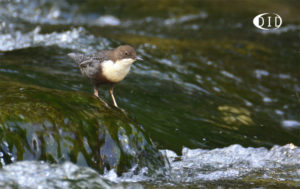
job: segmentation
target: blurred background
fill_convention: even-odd
[[[0,47],[1,53],[0,75],[28,83],[54,89],[91,92],[92,86],[85,78],[81,77],[79,69],[66,55],[68,52],[75,51],[87,53],[93,53],[99,50],[110,49],[122,44],[131,44],[146,61],[134,64],[130,74],[116,89],[116,95],[121,107],[125,109],[140,122],[160,148],[167,148],[179,152],[183,146],[194,148],[215,148],[237,143],[247,146],[268,146],[290,143],[300,144],[300,89],[299,82],[300,70],[299,3],[295,1],[197,1],[112,1],[65,1],[29,0],[19,1],[1,1]],[[251,20],[257,15],[266,12],[275,12],[283,18],[283,24],[281,28],[267,32],[255,28]],[[105,86],[100,92],[109,101]]]
[[[50,89],[86,93],[92,95],[92,85],[81,74],[77,66],[66,54],[70,52],[81,52],[90,54],[105,49],[111,49],[123,44],[129,44],[135,47],[138,53],[145,61],[135,63],[126,79],[115,88],[115,95],[119,106],[126,110],[133,119],[140,123],[159,149],[169,149],[181,155],[183,146],[193,149],[212,149],[226,147],[233,144],[239,144],[245,147],[265,147],[270,148],[276,145],[282,146],[291,143],[300,146],[300,3],[296,0],[277,0],[271,1],[233,0],[229,1],[215,0],[180,0],[148,1],[138,0],[134,1],[62,0],[58,1],[44,0],[0,0],[0,79],[5,82],[12,81],[20,84],[33,85]],[[266,31],[260,30],[253,25],[252,21],[255,16],[264,12],[280,14],[284,24],[278,29]],[[104,85],[99,91],[109,104],[112,104],[107,89]]]

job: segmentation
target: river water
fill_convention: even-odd
[[[92,94],[92,85],[82,77],[78,68],[66,54],[73,52],[93,53],[105,49],[110,49],[122,44],[129,44],[135,47],[139,55],[143,57],[144,61],[135,63],[126,79],[116,86],[115,93],[119,106],[126,110],[130,116],[140,124],[156,146],[169,161],[166,165],[169,169],[164,175],[148,176],[146,167],[139,172],[129,171],[119,175],[112,169],[100,174],[92,169],[67,162],[60,164],[52,164],[42,161],[16,161],[3,167],[0,171],[0,185],[9,187],[34,188],[41,186],[52,188],[58,187],[149,188],[205,188],[209,187],[234,188],[266,188],[270,187],[289,188],[300,188],[300,106],[300,24],[299,3],[293,0],[259,1],[179,1],[102,1],[90,0],[86,1],[14,0],[0,0],[0,77],[3,82],[14,82],[18,84],[76,93]],[[263,31],[254,27],[252,20],[255,16],[264,12],[275,12],[283,18],[283,25],[277,30]],[[104,85],[99,91],[106,101],[111,104],[107,89]]]

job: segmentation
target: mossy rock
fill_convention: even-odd
[[[66,161],[70,161],[79,165],[88,166],[102,173],[106,170],[116,169],[118,174],[128,170],[135,166],[138,170],[143,167],[147,167],[150,173],[164,166],[164,159],[160,152],[153,146],[151,141],[143,132],[142,128],[121,111],[114,108],[107,107],[98,99],[89,94],[72,91],[62,91],[21,84],[16,82],[10,82],[0,81],[0,163],[2,166],[10,163],[14,161],[25,160],[41,160],[49,162],[60,163]]]

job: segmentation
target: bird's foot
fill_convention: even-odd
[[[98,96],[97,98],[108,108],[110,108],[110,107],[105,101],[105,100]]]
[[[127,116],[128,116],[128,112],[124,109],[119,107],[115,107],[118,109],[122,112]]]

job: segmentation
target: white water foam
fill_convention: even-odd
[[[21,31],[17,31],[13,33],[8,33],[0,34],[0,51],[10,51],[24,48],[40,46],[49,46],[56,45],[62,48],[76,49],[76,50],[80,49],[81,51],[90,53],[95,52],[104,48],[108,46],[110,42],[104,38],[96,38],[92,35],[88,35],[86,31],[83,27],[74,28],[70,30],[62,32],[55,32],[44,34],[40,33],[41,28],[37,26],[34,30],[27,33],[22,33]]]
[[[246,177],[252,177],[263,180],[268,179],[279,180],[283,182],[287,180],[292,180],[299,183],[300,179],[300,148],[292,144],[288,144],[284,146],[275,146],[269,150],[263,147],[259,148],[245,148],[237,144],[224,148],[219,148],[211,150],[193,149],[183,148],[181,157],[177,155],[173,152],[168,150],[162,150],[167,156],[170,162],[171,168],[171,180],[176,183],[181,182],[195,183],[201,181],[231,180],[242,179]]]
[[[183,148],[182,155],[178,155],[174,152],[170,150],[160,150],[168,159],[170,163],[170,170],[163,175],[159,173],[153,176],[149,175],[147,167],[136,173],[135,166],[128,172],[119,177],[114,170],[107,171],[103,176],[90,168],[80,167],[69,162],[62,164],[49,164],[44,162],[32,161],[26,161],[16,162],[9,165],[5,165],[0,171],[0,187],[5,185],[7,189],[16,187],[20,188],[46,188],[61,187],[59,188],[82,187],[123,188],[143,188],[142,182],[161,187],[168,186],[186,186],[191,185],[196,186],[217,181],[223,182],[228,181],[251,183],[256,180],[262,183],[274,183],[284,185],[287,183],[296,186],[300,186],[300,148],[292,144],[288,144],[284,146],[275,146],[269,149],[263,147],[257,148],[250,147],[245,148],[237,144],[228,147],[209,150]]]

